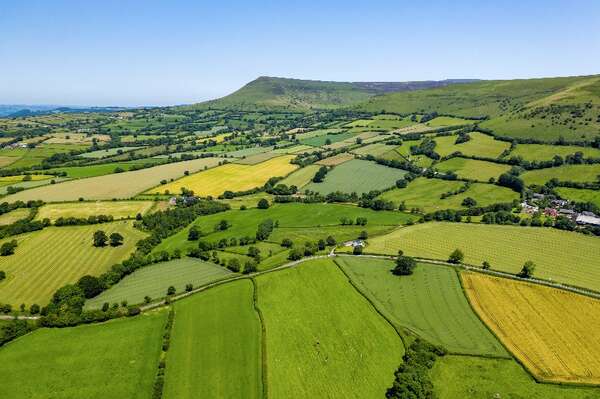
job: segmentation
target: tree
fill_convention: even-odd
[[[457,264],[461,263],[464,259],[464,255],[462,251],[459,249],[455,249],[450,255],[448,259],[448,262],[452,263]]]
[[[232,258],[228,260],[227,268],[232,271],[236,273],[240,271],[241,267],[240,261],[236,258]]]
[[[167,290],[167,296],[170,296],[175,294],[176,292],[176,290],[174,286],[169,286]]]
[[[3,243],[0,247],[0,256],[8,256],[14,254],[14,252],[17,246],[18,245],[16,240],[11,240],[13,241]]]
[[[101,230],[97,230],[93,235],[93,246],[98,247],[103,247],[106,245],[108,238],[105,232]]]
[[[196,241],[199,239],[200,235],[200,231],[198,227],[196,226],[192,226],[189,230],[187,240],[190,241]]]
[[[35,315],[40,313],[40,306],[37,304],[32,304],[30,307],[30,314]]]
[[[330,235],[326,238],[326,242],[328,246],[335,246],[337,243],[334,237]]]
[[[361,255],[363,252],[363,247],[361,245],[357,245],[353,247],[353,255]]]
[[[393,274],[398,275],[412,275],[413,271],[416,266],[416,261],[412,257],[404,256],[400,255],[396,260],[396,265],[392,272]]]
[[[526,278],[530,278],[532,277],[535,270],[535,265],[531,260],[527,260],[524,264],[521,270],[518,275],[519,277]]]
[[[283,247],[290,248],[293,246],[293,242],[292,240],[288,238],[284,238],[281,243],[282,248]]]
[[[124,237],[119,233],[117,232],[115,232],[110,235],[110,245],[114,247],[119,246],[123,244]]]
[[[267,199],[263,198],[259,200],[257,205],[258,209],[267,209],[271,206],[270,205]]]
[[[407,186],[408,182],[403,178],[396,181],[396,187],[399,188],[405,188]]]
[[[251,260],[247,261],[246,260],[244,267],[243,274],[248,274],[253,273],[257,271],[256,262],[250,261]]]
[[[293,261],[301,259],[304,255],[304,249],[302,248],[296,247],[298,248],[293,248],[290,252],[288,256],[288,259]]]
[[[317,246],[319,250],[324,250],[326,246],[326,244],[325,240],[321,239],[319,239],[317,243]]]
[[[249,246],[247,252],[247,254],[250,258],[251,257],[255,258],[260,256],[260,249],[254,246]]]
[[[462,206],[469,207],[473,207],[477,205],[477,201],[474,199],[470,197],[466,197],[462,202]]]
[[[368,238],[368,232],[364,230],[362,231],[361,231],[358,237],[358,238],[363,240]]]
[[[110,306],[108,302],[104,302],[101,309],[102,309],[103,313],[104,312],[108,311]]]
[[[87,299],[95,297],[99,294],[104,290],[104,286],[99,278],[90,275],[86,275],[81,277],[77,283],[83,292],[85,298]]]
[[[151,297],[146,295],[144,298],[144,303],[149,304],[151,301],[152,300]]]
[[[0,281],[4,280],[6,277],[6,272],[1,270],[0,271]]]
[[[482,266],[483,269],[485,270],[489,270],[491,267],[490,263],[487,261],[483,261]]]
[[[186,283],[185,290],[187,292],[191,292],[193,289],[193,284],[189,283],[187,285]]]

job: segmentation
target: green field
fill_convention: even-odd
[[[411,276],[396,276],[391,273],[395,263],[390,260],[344,256],[336,259],[337,262],[366,296],[376,303],[379,308],[384,310],[394,322],[434,344],[441,345],[449,351],[455,353],[483,355],[509,356],[503,347],[478,318],[471,308],[462,290],[456,271],[447,267],[424,264],[419,264]]]
[[[526,160],[531,161],[547,161],[552,160],[555,155],[558,155],[564,158],[568,155],[574,154],[577,152],[581,152],[585,158],[600,158],[600,150],[595,148],[576,146],[563,146],[539,144],[518,144],[515,149],[512,150],[509,157],[521,157]]]
[[[530,259],[536,264],[535,277],[551,280],[594,290],[600,290],[600,270],[597,266],[600,261],[600,245],[597,237],[586,236],[578,233],[547,228],[451,223],[427,223],[398,229],[392,233],[369,240],[369,245],[366,249],[369,253],[396,254],[400,248],[406,255],[445,260],[455,248],[459,248],[464,252],[466,264],[479,265],[485,260],[491,263],[491,268],[511,273],[518,273],[525,262]]]
[[[596,190],[581,189],[577,189],[564,187],[558,187],[554,189],[561,197],[572,201],[581,202],[589,202],[593,203],[600,208],[600,191]]]
[[[440,171],[452,171],[456,173],[459,178],[483,182],[487,182],[492,178],[497,180],[500,175],[510,170],[510,166],[508,165],[484,161],[469,159],[459,157],[455,157],[437,164],[434,166]]]
[[[395,331],[349,283],[343,274],[330,259],[320,259],[304,263],[299,267],[258,277],[258,306],[262,313],[266,332],[267,368],[268,393],[270,398],[344,398],[351,397],[360,398],[383,397],[387,388],[393,380],[393,373],[400,363],[404,351],[402,341]]]
[[[45,305],[57,289],[68,283],[74,283],[81,277],[87,274],[98,275],[124,259],[132,252],[136,243],[146,235],[133,227],[131,222],[115,222],[99,225],[49,227],[39,231],[20,235],[3,240],[0,243],[16,239],[18,244],[14,255],[0,257],[0,269],[6,272],[8,278],[0,283],[0,302],[17,306],[23,303],[30,305],[34,303]],[[118,247],[97,248],[92,245],[92,236],[96,230],[104,230],[108,236],[113,232],[119,232],[124,238],[124,244]]]
[[[152,201],[98,201],[96,202],[84,202],[47,204],[39,208],[38,212],[36,216],[36,220],[42,220],[47,218],[53,221],[61,217],[66,218],[70,217],[81,218],[86,218],[90,216],[105,215],[111,215],[116,219],[131,218],[135,218],[138,213],[144,215],[156,204]]]
[[[453,195],[441,200],[440,196],[446,192],[459,190],[465,183],[465,182],[436,179],[417,178],[410,183],[406,188],[400,189],[393,189],[382,194],[379,198],[392,202],[398,206],[403,200],[408,210],[417,208],[426,213],[444,209],[458,209],[463,208],[462,203],[465,198],[470,197],[477,201],[477,206],[485,206],[497,203],[509,203],[520,197],[517,193],[507,188],[490,184],[474,183],[464,193]]]
[[[319,147],[325,145],[328,140],[332,143],[336,143],[350,138],[354,136],[354,134],[349,132],[343,132],[339,133],[328,133],[308,138],[304,138],[300,140],[301,144],[315,147]]]
[[[571,387],[552,384],[538,384],[515,360],[508,360],[466,356],[449,356],[438,358],[431,372],[431,376],[435,392],[439,399],[460,399],[464,398],[477,399],[503,398],[554,399],[592,399],[598,397],[598,388]]]
[[[161,160],[150,158],[132,161],[106,163],[84,166],[63,167],[50,169],[47,171],[51,172],[62,173],[62,172],[66,173],[68,178],[83,178],[99,176],[115,173],[115,169],[119,168],[124,171],[128,171],[135,167],[140,167],[149,164],[156,164],[161,162]]]
[[[309,183],[305,188],[322,194],[326,194],[337,191],[348,193],[356,192],[358,194],[364,193],[374,190],[382,190],[394,186],[396,181],[404,176],[407,173],[403,170],[391,168],[367,161],[355,159],[343,163],[337,166],[326,175],[325,180],[321,183]]]
[[[19,220],[27,218],[30,215],[31,209],[23,208],[19,208],[4,214],[0,215],[0,225],[3,226],[11,224]]]
[[[472,120],[468,120],[460,118],[451,117],[445,116],[441,116],[433,119],[425,123],[428,126],[432,127],[455,126],[463,125],[468,124],[472,124],[473,122]]]
[[[381,157],[388,152],[394,148],[394,146],[390,146],[383,143],[374,143],[352,150],[352,153],[360,155],[372,155],[376,157]]]
[[[494,138],[482,133],[473,132],[468,134],[472,139],[464,143],[456,144],[457,135],[436,137],[435,141],[437,144],[433,150],[443,157],[451,154],[455,152],[460,152],[464,155],[469,156],[477,156],[491,158],[496,158],[500,156],[502,152],[510,147],[510,143],[502,141],[494,140]]]
[[[88,398],[92,399],[115,398],[149,399],[151,395],[159,358],[161,338],[166,312],[159,311],[128,319],[121,319],[105,323],[67,328],[40,329],[0,349],[0,361],[3,365],[0,369],[0,396],[4,399],[41,399],[52,398],[59,399]]]
[[[64,178],[60,177],[60,178],[37,180],[13,183],[0,186],[0,195],[7,194],[8,187],[18,188],[16,187],[27,189],[36,187],[45,186],[52,184],[50,180],[54,180],[56,184],[57,183],[63,181],[69,180],[69,178]]]
[[[188,398],[262,398],[261,322],[253,306],[253,284],[247,279],[226,284],[196,295],[175,304],[175,320],[172,333],[171,346],[168,352],[165,387],[163,398],[183,399]]]
[[[563,165],[559,167],[555,167],[528,171],[522,174],[521,177],[527,185],[542,185],[554,178],[558,179],[560,181],[587,182],[596,182],[600,173],[600,164],[592,164],[588,165]]]
[[[103,303],[121,303],[124,299],[130,304],[141,304],[147,295],[154,300],[165,297],[168,287],[175,286],[177,294],[184,292],[186,284],[191,283],[194,288],[222,279],[231,274],[226,268],[207,262],[192,258],[185,257],[183,258],[150,265],[139,269],[127,276],[118,283],[94,298],[87,301],[85,306],[90,309],[102,307]]]
[[[294,185],[299,188],[301,188],[310,182],[321,166],[312,164],[297,170],[293,172],[279,183],[284,184],[288,186]]]
[[[107,157],[119,154],[124,153],[138,149],[143,147],[135,146],[131,146],[129,147],[116,147],[105,149],[94,151],[84,153],[78,156],[83,158],[87,158],[98,159]]]
[[[40,164],[45,159],[57,153],[68,153],[71,151],[78,151],[89,147],[89,145],[65,144],[40,144],[33,148],[18,148],[12,149],[6,148],[0,149],[0,157],[9,157],[11,160],[6,168],[28,168]]]

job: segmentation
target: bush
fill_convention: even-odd
[[[396,265],[392,272],[393,274],[398,275],[411,275],[416,267],[416,261],[412,257],[404,256],[400,255],[396,260]]]
[[[193,289],[193,284],[189,283],[187,285],[186,283],[185,290],[187,292],[191,292]]]
[[[259,200],[257,205],[258,209],[268,209],[270,206],[268,200],[267,200],[263,198]]]
[[[167,290],[167,296],[170,296],[175,294],[176,292],[176,290],[174,286],[169,286]]]
[[[450,263],[459,264],[464,260],[464,256],[463,252],[459,249],[455,249],[450,255],[448,259],[449,264]]]
[[[284,238],[281,243],[282,248],[283,247],[290,248],[294,245],[293,244],[292,240],[288,238]]]
[[[361,255],[363,252],[363,247],[361,245],[357,245],[353,247],[353,254],[356,255]]]
[[[241,266],[240,261],[236,258],[232,258],[230,259],[229,259],[227,264],[227,268],[233,272],[237,273],[238,272],[241,270]]]
[[[526,262],[525,263],[522,268],[518,275],[520,277],[525,278],[529,278],[533,277],[533,274],[535,270],[535,264],[530,260]]]
[[[14,254],[14,252],[18,245],[16,240],[11,240],[13,241],[3,243],[0,247],[0,256],[8,256]]]
[[[337,243],[334,237],[330,235],[326,238],[326,242],[328,246],[335,246]]]

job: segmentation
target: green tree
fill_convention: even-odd
[[[98,247],[102,247],[106,245],[108,238],[105,232],[101,230],[97,230],[93,235],[93,246]]]
[[[412,275],[413,271],[416,266],[416,261],[411,257],[400,255],[396,260],[396,265],[392,271],[393,274],[398,275]]]
[[[236,273],[240,271],[241,267],[240,261],[236,258],[232,258],[228,260],[227,267],[231,271]]]
[[[353,254],[356,255],[361,255],[363,252],[363,247],[361,245],[357,245],[353,247]]]
[[[455,249],[450,255],[448,259],[448,262],[456,264],[462,263],[463,259],[464,261],[464,256],[463,252],[459,249]]]
[[[176,290],[174,286],[169,286],[167,290],[167,296],[170,296],[175,294],[176,292]]]
[[[123,244],[124,237],[119,233],[117,232],[115,232],[110,235],[110,245],[114,247],[117,246],[119,246]]]
[[[187,240],[190,241],[196,241],[199,239],[200,235],[200,231],[198,227],[196,226],[192,226],[189,230]]]
[[[293,242],[292,240],[288,238],[284,238],[281,243],[282,248],[283,247],[290,248],[293,246]]]
[[[77,284],[83,292],[85,298],[89,299],[94,297],[101,293],[104,289],[104,286],[99,278],[89,275],[85,275],[78,280]]]
[[[16,240],[11,240],[11,241],[3,243],[0,247],[0,256],[8,256],[14,254],[14,252],[17,246],[18,245]]]
[[[259,200],[257,205],[258,209],[268,209],[270,205],[269,204],[268,200],[264,198],[263,198]]]
[[[368,232],[364,230],[362,231],[361,231],[358,237],[358,238],[363,240],[368,238]]]
[[[487,261],[483,261],[482,266],[483,269],[485,270],[489,270],[491,267],[490,263]]]
[[[518,275],[519,277],[526,278],[530,278],[532,277],[536,267],[534,263],[530,260],[529,260],[524,263],[524,264],[521,270]]]
[[[334,237],[330,235],[326,238],[326,242],[328,246],[335,246],[337,243]]]

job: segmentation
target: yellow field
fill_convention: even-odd
[[[19,208],[4,214],[0,215],[0,226],[3,226],[11,224],[17,221],[28,217],[31,211],[30,209],[26,208]]]
[[[476,273],[461,273],[462,282],[471,304],[481,319],[490,327],[503,343],[538,380],[575,383],[600,384],[600,307],[600,301],[588,297],[549,287],[507,279],[492,277]]]
[[[224,139],[232,134],[228,133],[222,133],[224,134],[219,134],[215,136],[207,137],[197,140],[197,144],[201,144],[210,140],[213,141],[215,141],[217,143],[221,143],[226,140]]]
[[[10,176],[0,177],[0,185],[4,185],[10,183],[22,182],[25,176],[23,175],[16,175],[14,176]],[[55,177],[51,175],[38,175],[32,174],[31,177],[31,181],[36,181],[48,179]]]
[[[131,217],[135,217],[139,213],[144,214],[154,205],[153,201],[99,201],[95,202],[88,202],[64,203],[48,204],[41,207],[36,216],[37,221],[47,218],[53,221],[61,217],[65,217],[86,218],[93,215],[112,215],[115,219],[119,219]]]
[[[286,155],[274,158],[258,164],[252,165],[228,164],[211,169],[188,176],[166,185],[162,185],[149,190],[148,193],[164,193],[168,190],[171,193],[180,193],[182,186],[193,191],[196,195],[203,196],[217,196],[223,194],[224,191],[241,191],[250,189],[264,185],[270,177],[280,176],[284,177],[299,167],[289,162],[295,157]]]

